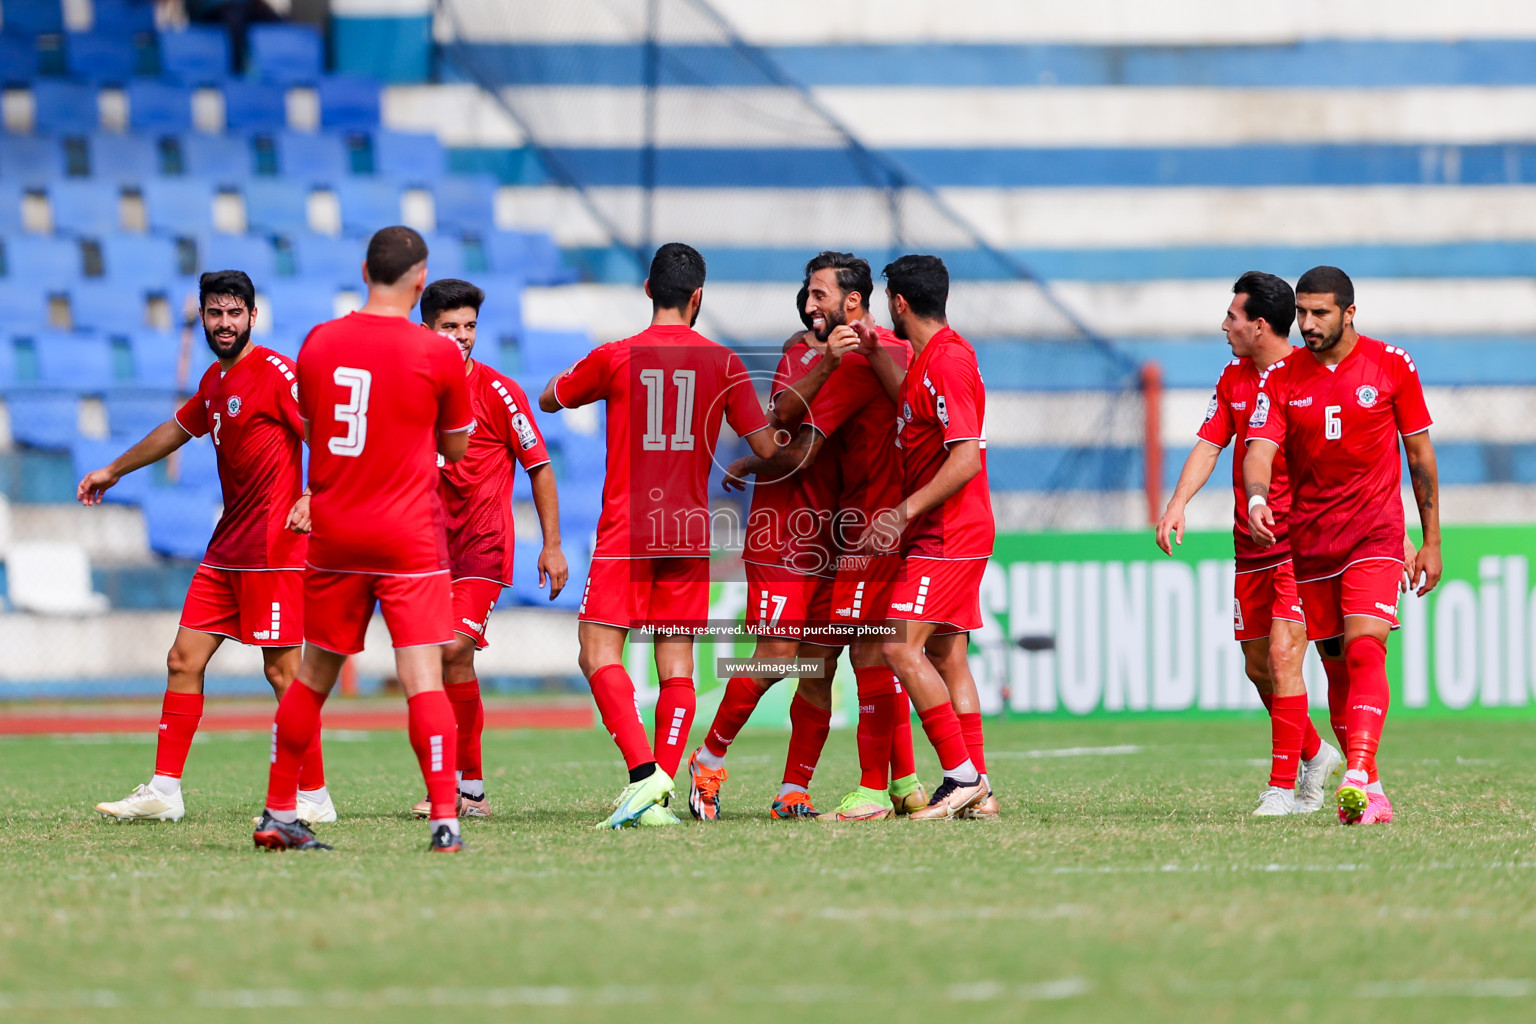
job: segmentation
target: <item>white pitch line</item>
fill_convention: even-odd
[[[1129,755],[1143,752],[1145,748],[1139,745],[1113,745],[1115,746],[1055,748],[1018,751],[997,751],[989,750],[985,753],[988,759],[1031,759]]]

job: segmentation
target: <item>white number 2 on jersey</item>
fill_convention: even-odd
[[[646,451],[661,451],[669,449],[668,438],[665,433],[665,412],[664,408],[665,376],[662,369],[640,370],[639,377],[646,390],[646,431],[642,439],[642,449]],[[675,428],[670,440],[670,449],[676,451],[693,451],[696,443],[691,429],[696,387],[696,370],[674,370],[671,381],[677,387],[677,400],[674,424]]]
[[[1325,439],[1340,439],[1342,435],[1342,423],[1339,415],[1343,407],[1336,405],[1325,406]]]
[[[337,422],[346,425],[347,431],[344,436],[336,436],[329,439],[327,445],[330,452],[338,456],[357,457],[363,452],[367,435],[367,421],[371,384],[371,370],[346,367],[337,367],[332,375],[335,384],[349,388],[350,394],[346,402],[337,404],[334,408],[334,415]]]

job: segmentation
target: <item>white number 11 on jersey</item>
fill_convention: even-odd
[[[371,384],[371,370],[346,367],[337,367],[333,374],[333,383],[349,388],[350,394],[347,402],[335,404],[334,415],[337,422],[346,426],[346,435],[329,438],[327,446],[330,452],[338,456],[357,457],[363,452],[367,435],[367,421]]]
[[[639,378],[646,389],[646,431],[642,439],[642,449],[646,451],[661,451],[669,449],[668,438],[665,432],[665,413],[664,409],[665,377],[662,369],[647,369],[639,371]],[[674,431],[670,439],[670,449],[676,451],[694,451],[695,442],[691,427],[696,385],[696,370],[674,370],[671,381],[678,389]]]

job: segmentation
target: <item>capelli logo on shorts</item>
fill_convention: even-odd
[[[911,612],[914,606],[913,602],[894,603],[890,606],[893,611]]]

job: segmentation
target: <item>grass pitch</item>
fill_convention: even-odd
[[[531,1021],[1002,1020],[1536,1020],[1536,728],[1530,720],[1460,718],[1390,722],[1383,763],[1399,817],[1390,827],[1343,829],[1326,813],[1272,821],[1247,817],[1266,774],[1267,728],[1252,718],[1012,722],[990,728],[991,771],[1004,808],[1001,822],[843,824],[769,821],[765,813],[781,767],[784,735],[748,732],[734,748],[723,823],[607,834],[590,830],[623,781],[610,741],[600,733],[489,733],[484,743],[497,819],[467,823],[471,857],[427,857],[425,827],[405,816],[421,785],[404,734],[338,735],[328,745],[328,774],[344,821],[320,829],[333,854],[267,854],[251,849],[249,821],[263,794],[267,738],[214,736],[195,747],[187,775],[188,817],[178,825],[117,825],[90,810],[142,781],[153,759],[148,740],[21,738],[0,745],[0,1019],[257,1020],[275,1015],[368,1020],[514,1019]],[[852,734],[833,733],[813,796],[828,806],[856,779]],[[936,776],[930,753],[919,750],[925,779]]]

